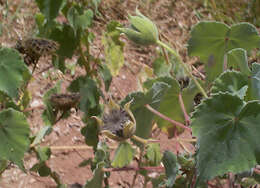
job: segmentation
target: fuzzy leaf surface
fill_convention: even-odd
[[[25,170],[23,165],[23,161],[24,154],[29,148],[30,141],[29,139],[30,129],[25,117],[22,113],[17,111],[10,108],[8,109],[2,110],[0,113],[0,135],[1,139],[0,148],[0,159],[3,160],[9,160],[13,162],[19,166],[22,170]]]
[[[250,75],[251,71],[248,66],[248,63],[247,54],[246,50],[245,50],[241,48],[237,48],[228,52],[227,57],[227,61],[229,69],[231,67],[236,70],[240,70],[243,73],[248,76]]]
[[[212,88],[211,93],[226,92],[228,92],[234,95],[238,95],[242,100],[246,94],[248,87],[248,81],[247,76],[246,76],[240,72],[234,71],[227,71],[223,73],[214,81]]]
[[[189,55],[194,56],[199,56],[204,63],[207,75],[207,79],[209,82],[212,81],[223,71],[224,55],[229,51],[236,48],[242,48],[248,51],[258,47],[260,42],[260,37],[256,28],[252,25],[248,23],[241,23],[233,25],[230,28],[228,25],[218,22],[213,22],[203,21],[194,26],[191,33],[191,37],[188,43],[188,51]]]
[[[236,173],[248,170],[260,162],[260,147],[258,143],[260,142],[260,128],[259,124],[260,120],[260,104],[256,101],[251,101],[246,103],[237,96],[226,93],[218,93],[209,98],[204,100],[196,109],[192,116],[192,127],[193,133],[197,138],[197,143],[196,166],[198,178],[197,179],[197,183],[205,181],[228,172]]]
[[[4,92],[4,93],[13,98],[17,98],[19,94],[19,90],[21,87],[23,85],[28,81],[31,75],[28,69],[21,58],[21,57],[17,51],[13,49],[5,48],[0,48],[0,91]]]

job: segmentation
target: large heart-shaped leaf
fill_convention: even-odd
[[[23,165],[23,161],[24,154],[29,148],[30,141],[29,139],[29,135],[30,131],[29,126],[23,113],[16,111],[11,108],[10,109],[6,109],[1,111],[0,114],[0,135],[1,139],[0,146],[0,159],[3,160],[9,160],[13,162],[18,165],[21,169],[25,170]]]
[[[260,144],[259,146],[260,138],[260,128],[259,124],[260,120],[260,105],[258,101],[251,101],[246,103],[236,95],[232,95],[228,93],[218,93],[209,98],[204,100],[196,109],[192,116],[192,127],[193,133],[197,138],[197,144],[196,165],[198,178],[197,179],[198,183],[228,172],[236,173],[248,170],[260,162]]]
[[[205,67],[207,74],[207,79],[209,82],[212,81],[223,71],[224,55],[229,51],[236,48],[242,48],[249,51],[255,48],[259,47],[260,41],[260,37],[256,28],[252,25],[248,23],[241,23],[233,25],[230,27],[223,23],[215,22],[211,22],[203,21],[194,26],[191,33],[191,37],[188,43],[188,51],[189,55],[194,56],[199,56],[206,66]]]
[[[24,85],[30,78],[30,73],[28,69],[24,63],[23,62],[20,55],[19,54],[16,50],[7,48],[0,48],[0,91],[4,92],[5,93],[9,96],[13,98],[18,97],[19,93],[19,90],[23,84]]]

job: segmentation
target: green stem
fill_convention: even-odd
[[[192,74],[185,64],[182,60],[178,53],[171,48],[167,45],[159,40],[157,40],[157,44],[165,48],[166,49],[176,57],[178,62],[180,62],[182,66],[186,72],[194,82],[205,98],[207,98],[208,97],[205,91],[199,83]]]

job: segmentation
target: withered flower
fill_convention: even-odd
[[[64,110],[65,111],[70,109],[71,108],[76,107],[80,100],[80,94],[78,93],[72,93],[70,94],[55,94],[51,95],[50,100],[51,103],[53,107],[60,110]]]
[[[95,116],[93,116],[98,122],[99,125],[101,130],[101,134],[103,134],[114,140],[118,141],[122,141],[132,137],[134,135],[136,128],[136,122],[134,117],[131,111],[130,112],[130,107],[131,101],[124,105],[123,109],[111,99],[110,99],[108,104],[105,107],[105,111],[101,119]]]

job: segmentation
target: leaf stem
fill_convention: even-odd
[[[188,127],[190,124],[190,118],[185,108],[185,106],[183,100],[182,95],[180,92],[179,94],[178,98],[179,96],[179,101],[182,111],[183,112],[186,124]]]
[[[185,63],[182,60],[179,54],[166,44],[162,42],[159,40],[157,40],[157,44],[165,48],[166,49],[175,56],[182,66],[186,72],[194,82],[205,98],[207,98],[208,97],[205,91],[199,83],[195,78],[187,67]]]
[[[191,128],[187,127],[183,124],[174,120],[173,120],[161,113],[151,107],[150,105],[146,104],[145,107],[150,111],[156,115],[169,122],[175,126],[177,126],[187,130],[191,132]]]

